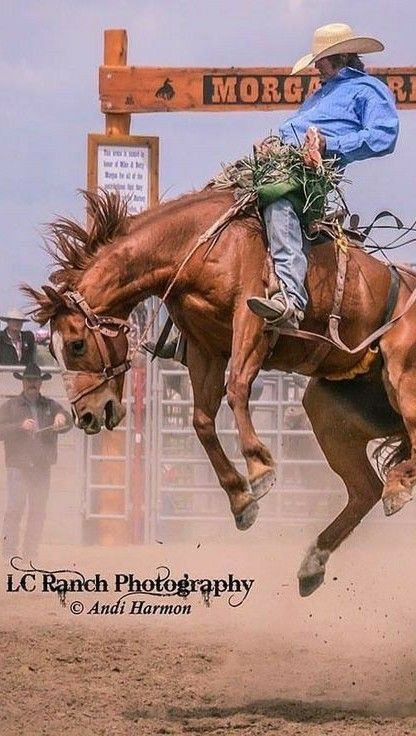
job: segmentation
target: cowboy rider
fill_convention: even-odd
[[[398,137],[399,123],[393,95],[384,83],[365,72],[363,64],[358,55],[383,50],[385,46],[377,39],[356,35],[350,26],[342,23],[335,23],[318,28],[314,33],[312,52],[303,57],[294,65],[291,74],[294,75],[314,63],[320,74],[322,84],[283,125],[279,131],[283,142],[296,145],[302,144],[313,128],[317,129],[320,153],[327,158],[336,157],[339,167],[343,169],[352,162],[385,155],[393,152]],[[307,254],[310,246],[304,235],[298,215],[289,199],[281,198],[265,207],[263,213],[274,266],[280,281],[280,290],[270,298],[253,297],[248,300],[248,306],[255,314],[264,318],[269,323],[299,327],[307,304],[307,293],[304,285],[307,268]]]
[[[295,63],[291,73],[295,75],[314,63],[320,74],[321,85],[280,128],[280,136],[284,143],[302,145],[309,138],[318,143],[320,153],[327,158],[336,157],[339,168],[344,169],[349,163],[392,153],[398,137],[399,123],[393,95],[384,83],[366,72],[359,55],[383,50],[384,46],[378,39],[356,35],[348,24],[334,23],[318,28],[314,33],[312,51]],[[300,220],[290,199],[283,197],[265,207],[263,214],[275,271],[279,278],[280,288],[271,298],[251,297],[246,303],[254,313],[273,325],[283,324],[297,329],[303,318],[308,299],[305,284],[310,243],[304,235]],[[155,343],[149,342],[142,347],[161,358],[178,358],[178,339],[155,349]],[[305,163],[309,166],[315,152],[311,149]]]

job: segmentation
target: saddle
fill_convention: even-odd
[[[368,372],[378,353],[378,340],[409,308],[416,299],[416,295],[412,294],[403,312],[392,320],[393,312],[396,304],[400,283],[399,268],[389,264],[390,276],[390,285],[382,326],[354,348],[348,347],[339,336],[339,327],[342,317],[342,308],[348,264],[348,249],[352,247],[361,247],[375,222],[382,217],[391,216],[401,225],[397,218],[388,212],[383,212],[376,216],[372,224],[362,231],[358,230],[359,216],[354,214],[350,218],[349,227],[345,227],[344,223],[347,213],[341,209],[327,214],[326,218],[311,223],[306,234],[314,244],[324,243],[331,239],[336,246],[337,262],[337,270],[332,309],[325,333],[320,335],[303,330],[289,327],[271,326],[267,328],[270,333],[270,359],[280,335],[300,338],[315,342],[315,346],[304,360],[295,367],[296,372],[310,374],[317,370],[332,349],[336,348],[347,353],[357,355],[357,364],[347,373],[340,373],[324,376],[329,380],[342,380],[351,379],[358,375]],[[265,266],[265,280],[269,297],[276,293],[280,288],[279,278],[275,274],[272,258],[268,251]]]
[[[317,370],[331,350],[335,348],[353,355],[357,355],[357,362],[348,373],[330,375],[324,376],[329,380],[342,380],[351,379],[358,375],[368,372],[378,353],[377,341],[392,325],[404,315],[416,300],[416,289],[410,296],[403,311],[398,315],[392,317],[396,303],[400,284],[400,268],[390,265],[390,286],[382,325],[357,346],[353,348],[348,347],[341,339],[339,333],[339,326],[342,316],[341,308],[344,293],[348,259],[348,247],[361,247],[377,219],[392,214],[388,212],[379,213],[372,224],[361,232],[358,228],[359,216],[354,214],[350,218],[349,228],[344,226],[346,214],[345,209],[327,214],[326,218],[312,223],[307,234],[315,244],[326,242],[328,238],[334,241],[337,251],[337,273],[332,308],[325,334],[318,334],[282,326],[272,327],[269,358],[273,355],[273,350],[280,335],[284,335],[312,341],[316,344],[307,357],[293,369],[297,372],[311,374]],[[211,248],[234,215],[230,210],[200,238],[197,246],[212,239]],[[268,251],[263,276],[270,297],[280,289],[279,280],[274,271],[273,261]],[[152,343],[153,357],[160,356],[173,325],[169,316],[155,347]],[[175,358],[184,364],[185,340],[181,334],[181,340],[174,342]],[[246,205],[251,208],[252,202],[247,201]],[[397,225],[399,221],[393,215]],[[238,209],[241,213],[241,202]]]
[[[341,247],[347,248],[350,242],[355,243],[364,243],[366,235],[357,230],[359,219],[358,215],[351,215],[349,228],[344,226],[344,222],[348,213],[342,209],[326,213],[326,218],[313,221],[309,226],[306,232],[306,237],[310,240],[313,245],[318,245],[328,241],[328,237]],[[272,259],[268,249],[265,266],[264,280],[267,285],[266,290],[270,297],[280,290],[280,285],[278,276],[276,276]]]

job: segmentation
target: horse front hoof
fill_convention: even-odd
[[[324,573],[318,573],[307,577],[300,577],[298,583],[299,581],[299,592],[301,597],[306,597],[310,595],[318,589],[324,580]]]
[[[271,470],[258,477],[250,481],[250,485],[252,493],[254,497],[257,501],[267,495],[272,489],[276,483],[276,475],[274,470]]]
[[[413,499],[413,494],[406,490],[402,490],[402,491],[392,494],[387,495],[382,498],[383,504],[384,512],[386,516],[390,516],[396,513],[402,509],[404,505]]]
[[[259,511],[259,506],[256,500],[253,500],[243,511],[242,513],[235,516],[235,521],[237,529],[242,530],[246,530],[252,526],[256,519]]]

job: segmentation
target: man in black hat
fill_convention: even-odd
[[[36,557],[44,523],[50,483],[50,468],[57,460],[57,435],[69,430],[72,425],[71,417],[58,402],[44,396],[40,392],[42,381],[51,379],[51,373],[43,373],[36,364],[28,364],[23,373],[13,372],[14,377],[22,382],[22,392],[4,403],[0,408],[0,438],[5,444],[5,460],[7,472],[7,503],[3,526],[2,543],[3,556],[8,559],[19,551],[19,529],[26,504],[28,504],[27,524],[23,542],[23,556],[30,560]]]
[[[0,332],[0,365],[26,365],[35,362],[36,347],[33,333],[28,330],[22,330],[23,324],[27,319],[23,313],[17,309],[11,309],[5,314],[0,315],[0,320],[6,323],[6,328]]]

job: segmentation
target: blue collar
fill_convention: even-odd
[[[343,80],[352,78],[356,76],[366,76],[367,72],[363,72],[359,70],[348,67],[344,67],[338,71],[336,75],[325,82],[322,82],[322,86],[326,85],[330,83],[335,83]]]

